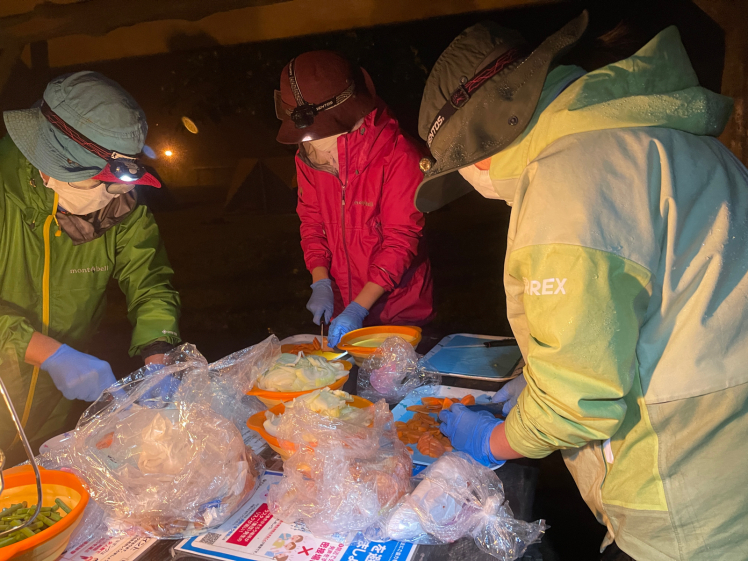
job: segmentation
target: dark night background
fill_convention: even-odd
[[[405,130],[417,138],[418,108],[427,74],[441,52],[461,30],[483,19],[492,19],[509,28],[520,29],[529,41],[536,44],[586,7],[590,9],[591,27],[584,42],[564,60],[592,69],[629,55],[667,25],[677,23],[702,84],[719,91],[725,42],[720,28],[692,3],[672,0],[643,2],[610,1],[566,3],[450,17],[329,34],[226,47],[215,45],[209,36],[175,36],[171,40],[175,53],[86,65],[120,82],[141,103],[150,121],[149,144],[159,157],[167,147],[175,151],[173,160],[156,159],[152,163],[166,177],[176,178],[167,192],[148,194],[176,273],[174,281],[183,298],[182,339],[194,343],[211,361],[261,340],[271,333],[283,336],[318,331],[305,307],[311,280],[303,262],[292,192],[279,194],[266,213],[225,208],[229,172],[240,158],[264,158],[293,155],[290,149],[274,142],[277,126],[272,101],[282,67],[291,57],[308,50],[334,48],[368,69],[380,96],[393,108]],[[505,307],[502,274],[510,207],[472,194],[426,217],[426,234],[433,264],[437,317],[426,331],[431,343],[447,333],[467,332],[510,336]],[[546,559],[595,559],[604,532],[583,503],[557,453],[541,462],[535,516],[545,518],[551,526],[546,539]],[[139,358],[128,359],[129,331],[124,300],[116,285],[110,287],[108,314],[90,351],[111,362],[119,377],[140,366]],[[26,107],[40,97],[46,82],[55,75],[84,68],[64,68],[36,72],[17,67],[0,101],[3,109]],[[213,174],[204,185],[190,185],[191,169],[201,167]],[[197,136],[186,131],[179,119],[187,114],[201,129]]]

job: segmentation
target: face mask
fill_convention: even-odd
[[[308,141],[305,143],[307,155],[312,163],[321,166],[330,165],[337,169],[338,167],[338,157],[337,142],[339,135],[329,137],[312,141]]]
[[[73,187],[66,182],[59,181],[51,177],[45,182],[45,186],[55,191],[59,197],[59,207],[72,214],[79,215],[85,215],[103,208],[112,200],[120,196],[119,194],[112,194],[107,192],[105,183],[103,183],[91,189],[81,189]]]
[[[458,170],[464,179],[485,198],[504,200],[509,206],[513,206],[513,200],[517,182],[516,178],[498,180],[492,179],[489,174],[489,170],[480,170],[475,165],[471,165]]]

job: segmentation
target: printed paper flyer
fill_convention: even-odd
[[[141,555],[152,545],[156,543],[157,538],[136,537],[110,538],[106,537],[82,544],[76,548],[65,552],[57,561],[133,561]]]
[[[275,472],[267,472],[255,494],[240,511],[220,527],[200,536],[184,540],[173,549],[178,552],[221,560],[246,561],[409,561],[417,546],[398,542],[376,543],[359,540],[348,546],[338,542],[320,540],[311,535],[303,525],[292,525],[284,523],[272,516],[267,507],[266,500],[270,485],[279,480],[282,474]]]

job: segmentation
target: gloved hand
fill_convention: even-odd
[[[62,393],[65,398],[70,400],[77,399],[90,402],[96,400],[104,390],[116,382],[111,368],[109,364],[92,356],[75,350],[68,346],[63,344],[50,356],[42,363],[41,368],[49,373],[55,385]]]
[[[361,328],[364,320],[368,315],[369,311],[367,309],[355,302],[351,302],[340,315],[335,318],[331,323],[328,335],[328,346],[335,347],[346,333]]]
[[[502,410],[504,416],[508,415],[511,409],[517,404],[518,398],[522,391],[527,385],[523,373],[520,376],[506,383],[500,390],[496,392],[492,398],[492,403],[504,403]]]
[[[330,278],[326,278],[318,281],[311,285],[313,292],[305,308],[314,314],[313,322],[319,326],[321,321],[325,321],[326,316],[326,323],[330,323],[334,308],[334,297]]]
[[[501,462],[492,455],[490,447],[490,438],[494,429],[503,422],[486,411],[475,412],[460,404],[453,404],[450,409],[441,411],[438,418],[442,421],[440,425],[440,431],[450,439],[452,445],[456,450],[468,453],[477,461],[486,466]]]

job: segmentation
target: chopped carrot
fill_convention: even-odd
[[[469,394],[465,396],[460,400],[460,404],[467,406],[474,405],[475,403],[475,398],[473,395]]]
[[[407,407],[408,412],[409,411],[427,413],[429,412],[429,410],[426,406],[422,405],[414,405]]]
[[[95,444],[96,448],[100,450],[108,448],[112,445],[114,436],[114,432],[110,432],[105,435],[100,441]]]
[[[426,406],[434,406],[438,405],[441,406],[443,402],[443,398],[431,397],[423,397],[421,400],[422,404]]]
[[[445,398],[442,405],[442,410],[448,410],[454,402],[450,399],[449,398]]]

